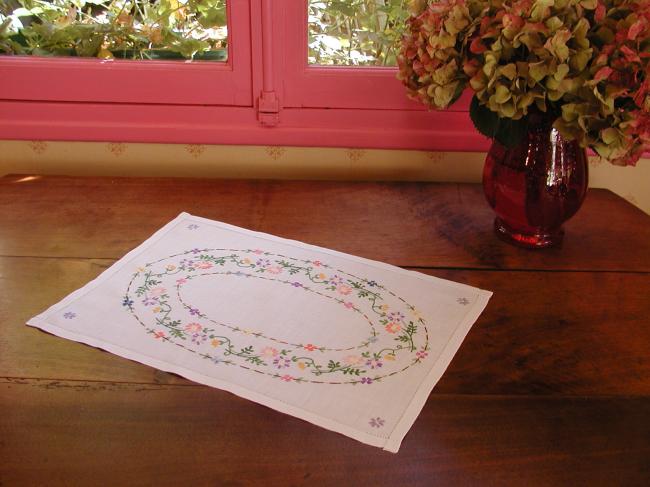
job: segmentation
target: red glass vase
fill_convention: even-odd
[[[560,244],[564,234],[562,224],[574,215],[583,203],[588,188],[588,161],[585,149],[581,148],[577,142],[564,139],[552,125],[552,121],[538,114],[529,116],[528,133],[517,147],[507,148],[494,139],[486,159],[483,175],[483,185],[486,198],[497,215],[494,224],[497,235],[510,243],[529,248],[543,248]]]

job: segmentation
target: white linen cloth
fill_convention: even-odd
[[[396,453],[431,391],[490,298],[490,292],[346,254],[182,213],[88,284],[28,321],[28,325],[227,391],[374,446]]]

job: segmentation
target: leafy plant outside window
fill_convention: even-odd
[[[397,64],[396,57],[399,51],[399,44],[408,13],[407,4],[409,0],[308,0],[309,47],[308,60],[309,64],[328,65],[393,66]]]
[[[0,0],[0,54],[23,54],[41,56],[75,56],[108,58],[145,59],[200,59],[222,61],[227,60],[227,33],[226,0]]]

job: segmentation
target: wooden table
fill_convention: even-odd
[[[0,485],[7,485],[356,485],[650,485],[650,218],[610,192],[592,189],[581,212],[568,225],[563,248],[529,252],[500,242],[492,233],[492,215],[477,185],[414,183],[249,182],[184,179],[124,179],[8,176],[0,179]],[[235,396],[23,325],[25,321],[92,279],[181,211],[402,266],[494,291],[494,295],[431,396],[397,454],[387,453]]]

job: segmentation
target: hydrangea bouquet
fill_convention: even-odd
[[[470,117],[479,131],[507,146],[516,145],[526,133],[529,114],[544,113],[553,120],[553,126],[565,137],[578,141],[581,147],[592,148],[600,157],[618,165],[633,165],[650,145],[650,0],[413,0],[399,58],[400,78],[406,86],[410,96],[434,108],[446,108],[457,100],[468,86],[474,93],[470,109]]]

